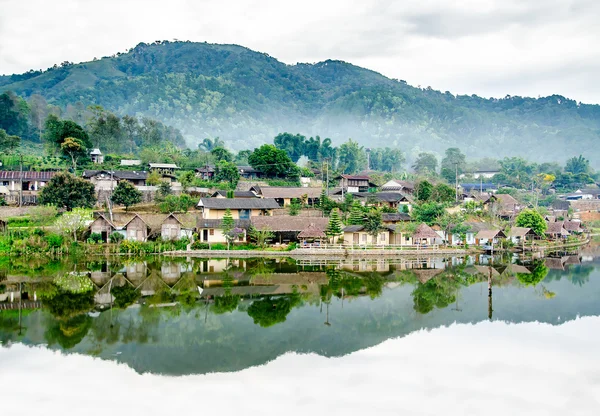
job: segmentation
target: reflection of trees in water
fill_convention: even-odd
[[[534,286],[544,280],[548,274],[549,270],[546,266],[543,260],[535,260],[532,264],[529,274],[519,273],[516,274],[517,278],[523,285],[528,286]]]
[[[292,308],[301,304],[301,297],[297,294],[293,294],[277,297],[273,297],[269,296],[261,300],[255,301],[250,306],[247,312],[249,316],[253,318],[254,322],[262,327],[269,327],[279,323],[285,322],[287,315],[291,312]]]
[[[238,295],[234,295],[228,294],[230,295],[219,296],[215,297],[214,302],[211,306],[211,312],[215,314],[223,314],[232,312],[237,309],[239,303],[242,298]]]
[[[581,286],[589,282],[590,275],[594,269],[594,267],[590,265],[573,265],[568,268],[568,278],[574,285]]]
[[[45,334],[45,338],[50,346],[57,344],[66,349],[72,348],[79,344],[87,334],[92,325],[93,321],[91,317],[87,314],[83,314],[65,319],[56,319],[51,322]]]
[[[130,285],[126,284],[122,286],[113,286],[111,289],[111,293],[114,298],[114,306],[118,308],[125,308],[130,305],[136,302],[141,296],[141,292]]]
[[[429,280],[425,283],[418,282],[415,288],[411,294],[413,298],[413,309],[419,313],[424,314],[431,312],[435,307],[441,309],[456,301],[456,291],[460,285],[459,280],[455,280],[444,276],[439,276]]]

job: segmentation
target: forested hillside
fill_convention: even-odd
[[[470,157],[521,155],[535,161],[563,161],[572,156],[582,153],[597,166],[600,159],[600,106],[581,104],[558,95],[542,98],[506,97],[502,99],[486,99],[475,96],[457,96],[427,88],[412,87],[403,81],[389,79],[377,73],[339,61],[327,61],[315,64],[286,65],[269,56],[239,46],[184,42],[161,42],[153,44],[140,44],[126,53],[79,64],[65,63],[45,71],[31,71],[24,74],[0,77],[0,92],[9,90],[27,98],[37,94],[62,110],[64,116],[95,103],[118,114],[153,118],[181,130],[189,145],[194,147],[206,137],[220,137],[232,149],[254,148],[285,131],[332,138],[334,145],[351,138],[368,147],[398,147],[412,160],[421,151],[433,151],[440,156],[447,147],[459,147]]]

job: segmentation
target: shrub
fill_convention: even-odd
[[[57,248],[61,247],[64,243],[64,236],[57,234],[50,234],[45,237],[45,239],[50,249],[51,248]]]
[[[216,244],[212,244],[210,247],[211,250],[227,250],[227,245],[220,243],[214,243]]]
[[[128,285],[122,286],[113,286],[111,289],[111,293],[114,297],[114,304],[119,308],[125,308],[130,305],[137,301],[141,295],[141,293],[133,287]]]
[[[208,243],[197,241],[196,241],[191,245],[191,249],[196,250],[208,250],[210,247]]]
[[[99,233],[91,233],[88,239],[88,243],[96,244],[100,244],[103,242],[102,235]]]
[[[109,235],[109,241],[112,243],[118,243],[124,240],[124,235],[118,232],[114,232]]]

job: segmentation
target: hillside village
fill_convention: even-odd
[[[200,186],[195,183],[211,184],[219,167],[207,164],[182,174],[175,163],[150,163],[143,165],[141,160],[124,159],[120,161],[120,169],[105,168],[102,152],[93,148],[89,158],[96,169],[85,169],[74,180],[90,183],[95,199],[93,213],[74,234],[74,238],[98,244],[107,243],[163,241],[181,241],[180,250],[225,249],[274,249],[350,247],[355,248],[387,248],[433,250],[441,247],[476,248],[486,250],[525,249],[534,245],[574,243],[583,240],[600,209],[600,189],[594,185],[558,195],[552,206],[541,208],[513,197],[514,188],[504,188],[488,181],[500,172],[481,170],[456,178],[456,189],[439,178],[422,175],[384,181],[378,172],[366,171],[355,174],[331,173],[315,166],[303,170],[311,175],[297,177],[296,187],[282,181],[283,186],[272,186],[265,172],[251,166],[235,165],[237,176],[234,189]],[[52,171],[0,171],[0,193],[9,205],[26,207],[39,205],[40,193],[57,178],[68,174]],[[3,228],[11,230],[18,221],[13,217],[3,219]],[[133,195],[130,204],[115,198],[121,191]],[[529,218],[533,213],[544,220],[539,224]]]

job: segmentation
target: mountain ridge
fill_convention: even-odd
[[[206,137],[220,137],[234,149],[252,148],[269,141],[278,133],[286,131],[332,138],[337,144],[351,137],[363,145],[399,147],[412,156],[422,151],[432,151],[441,156],[446,147],[456,146],[472,157],[520,155],[536,160],[562,161],[578,153],[600,155],[595,149],[600,138],[600,105],[582,104],[559,95],[537,98],[514,96],[487,99],[473,95],[457,95],[428,88],[413,87],[401,80],[390,79],[377,72],[338,60],[326,60],[315,64],[303,63],[288,65],[268,55],[242,46],[187,42],[156,42],[152,44],[141,43],[127,52],[79,64],[66,63],[48,70],[0,76],[0,91],[11,90],[22,96],[40,94],[50,103],[63,107],[78,102],[88,105],[97,104],[117,113],[152,117],[182,130],[191,147]]]

